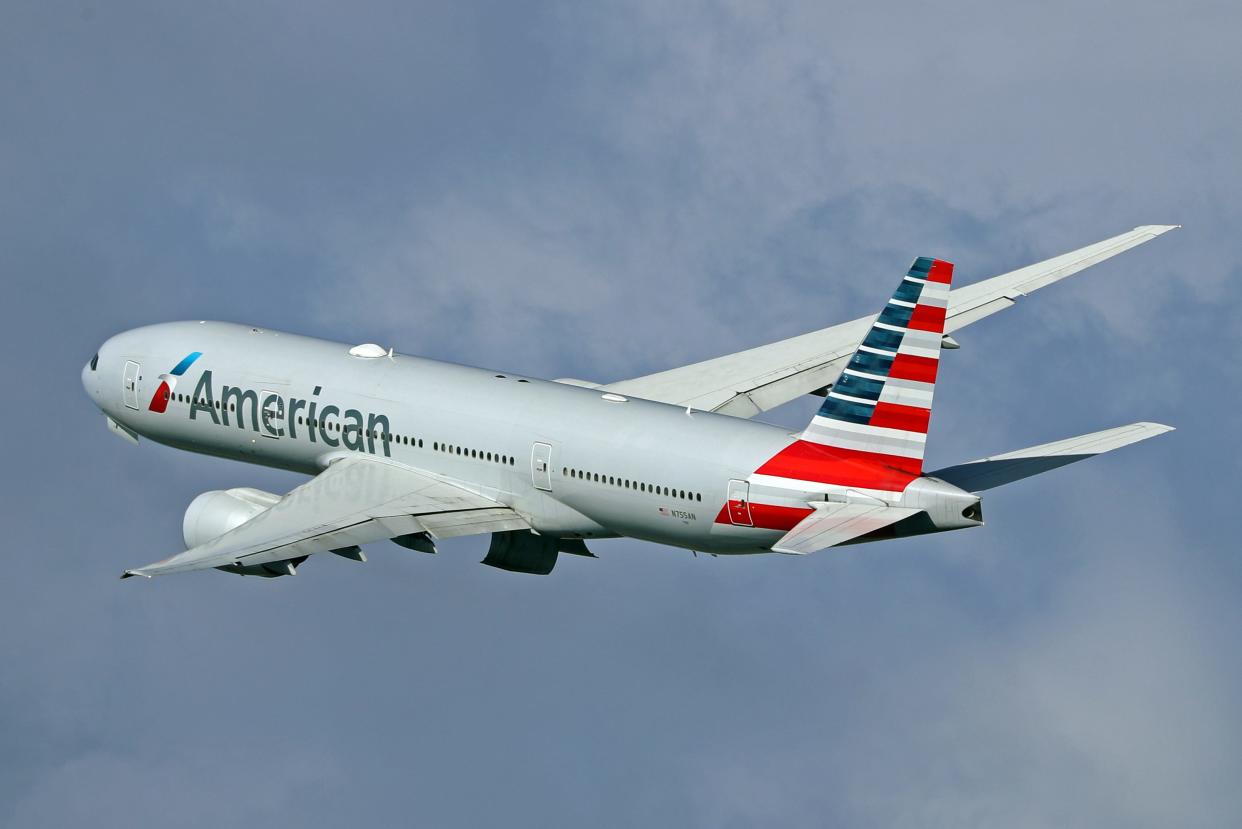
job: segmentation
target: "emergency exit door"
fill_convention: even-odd
[[[741,480],[730,480],[728,487],[728,510],[731,523],[740,526],[753,526],[749,500],[749,483]]]
[[[262,424],[261,434],[266,437],[278,439],[285,434],[285,409],[284,400],[279,394],[265,389],[261,394],[262,407],[260,413]]]
[[[127,361],[124,368],[123,379],[123,399],[126,406],[135,410],[139,409],[138,400],[138,385],[140,370],[139,362]]]
[[[532,449],[532,482],[535,488],[546,491],[551,491],[551,459],[552,447],[545,443],[534,443]]]

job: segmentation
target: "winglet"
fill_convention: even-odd
[[[139,570],[126,569],[120,577],[122,580],[136,576],[140,576],[148,579],[152,578],[152,576]]]

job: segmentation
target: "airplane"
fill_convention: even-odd
[[[1150,224],[1057,257],[963,287],[951,288],[953,264],[935,258],[918,257],[879,314],[702,362],[606,384],[570,379],[548,380],[405,355],[372,343],[352,345],[226,322],[184,321],[138,327],[109,338],[82,371],[82,383],[113,433],[137,445],[140,437],[174,448],[313,475],[284,496],[246,487],[206,492],[192,500],[182,519],[185,550],[155,563],[124,570],[122,579],[214,569],[252,577],[292,576],[309,555],[328,552],[362,563],[362,546],[385,539],[411,550],[434,554],[439,539],[490,534],[484,564],[519,573],[549,574],[561,553],[594,557],[586,542],[623,536],[715,555],[782,553],[797,556],[844,545],[982,526],[981,492],[1161,434],[1173,427],[1140,422],[925,472],[923,460],[940,354],[959,347],[953,332],[1014,305],[1031,293],[1178,227]],[[801,433],[753,420],[754,416],[809,393],[824,397],[819,410]]]

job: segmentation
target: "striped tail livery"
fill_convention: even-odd
[[[910,482],[922,475],[922,464],[953,269],[952,263],[921,256],[916,260],[825,398],[823,405],[798,440],[763,465],[756,474],[794,481],[834,484],[885,499],[897,498]]]
[[[919,476],[921,472],[953,269],[951,262],[921,257],[917,259],[828,394],[825,402],[801,438],[806,441],[832,447],[847,455],[878,463]]]

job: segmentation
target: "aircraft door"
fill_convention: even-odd
[[[140,364],[133,361],[127,361],[124,368],[123,381],[123,399],[126,406],[135,410],[139,409],[138,400],[138,384],[140,372]]]
[[[741,480],[730,480],[727,493],[729,517],[732,524],[740,526],[753,526],[749,500],[749,483]]]
[[[531,461],[532,467],[532,482],[535,488],[546,491],[551,491],[551,461],[552,447],[545,443],[533,443]]]
[[[263,390],[260,397],[262,406],[260,412],[261,423],[262,427],[260,431],[266,437],[278,439],[284,435],[285,408],[284,399],[273,391]]]

